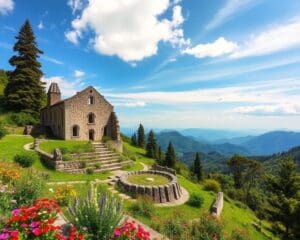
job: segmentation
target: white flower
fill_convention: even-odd
[[[53,193],[55,191],[51,188],[49,188],[49,191]]]

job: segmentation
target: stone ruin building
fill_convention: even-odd
[[[57,83],[51,83],[47,95],[48,99],[46,107],[41,110],[41,125],[56,138],[67,140],[82,140],[101,141],[105,137],[111,140],[115,148],[122,148],[122,143],[121,143],[119,122],[113,107],[94,87],[90,86],[71,97],[61,101],[61,92]]]

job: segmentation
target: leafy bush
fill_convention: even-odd
[[[105,193],[99,195],[96,200],[92,195],[90,191],[87,198],[78,199],[76,198],[69,208],[70,218],[71,222],[78,227],[85,227],[90,235],[92,240],[99,240],[97,239],[106,240],[110,240],[114,232],[114,230],[119,224],[123,217],[123,213],[121,211],[121,203],[114,197],[110,197]]]
[[[153,202],[150,198],[144,197],[139,197],[136,202],[132,204],[129,210],[135,216],[143,216],[147,218],[151,219],[151,216],[153,216],[155,212],[155,208]]]
[[[39,173],[39,172],[29,169],[24,173],[20,179],[16,181],[15,186],[15,191],[14,198],[19,206],[24,205],[32,204],[37,198],[41,196],[42,191],[45,185],[45,181]]]
[[[64,184],[57,187],[54,192],[54,200],[61,206],[66,206],[70,203],[71,199],[75,197],[76,195],[76,193],[72,185],[68,184]]]
[[[63,154],[62,156],[62,160],[65,161],[71,161],[72,159],[72,157],[71,156],[67,154]]]
[[[216,193],[221,191],[221,187],[218,181],[211,179],[206,179],[204,182],[204,190],[208,191],[212,191]]]
[[[101,168],[101,164],[100,163],[97,163],[93,166],[97,169],[100,169]]]
[[[4,125],[1,121],[0,124],[0,141],[7,133],[7,131],[4,127]]]
[[[33,125],[34,125],[38,124],[38,120],[36,119],[30,114],[22,112],[18,113],[12,113],[10,116],[11,121],[18,126]]]
[[[38,158],[37,154],[35,152],[31,152],[28,151],[20,153],[16,155],[15,154],[14,161],[17,163],[21,166],[25,168],[32,166],[33,164]]]
[[[229,239],[236,240],[250,240],[250,237],[248,231],[245,229],[235,229],[232,231],[231,238]]]
[[[223,227],[221,223],[216,219],[212,217],[209,213],[207,213],[202,215],[199,221],[200,222],[193,222],[190,233],[191,239],[206,240],[211,240],[216,239],[221,240],[223,239],[223,235],[222,231]]]
[[[81,162],[79,167],[82,169],[86,168],[87,164],[85,161],[83,161]]]
[[[89,174],[93,174],[94,173],[94,169],[90,168],[88,168],[87,170],[86,168],[86,173]]]
[[[192,193],[189,200],[188,200],[187,204],[193,207],[195,207],[200,208],[202,205],[204,201],[203,197],[200,196],[200,195],[193,193]]]

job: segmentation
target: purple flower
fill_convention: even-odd
[[[20,214],[20,210],[18,209],[14,209],[12,212],[13,215],[17,215]]]
[[[35,228],[39,225],[38,222],[32,222],[30,225],[30,227]]]

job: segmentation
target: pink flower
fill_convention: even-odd
[[[20,210],[18,209],[14,209],[12,212],[13,215],[19,215],[20,214]]]
[[[9,234],[7,233],[3,233],[1,234],[0,235],[0,240],[4,240],[9,238]]]
[[[34,228],[32,231],[32,232],[35,236],[39,236],[41,234],[41,230],[38,228]]]
[[[35,228],[40,224],[37,222],[32,222],[30,225],[30,227]]]
[[[11,232],[11,236],[14,237],[18,237],[19,233],[17,230],[15,230]]]

